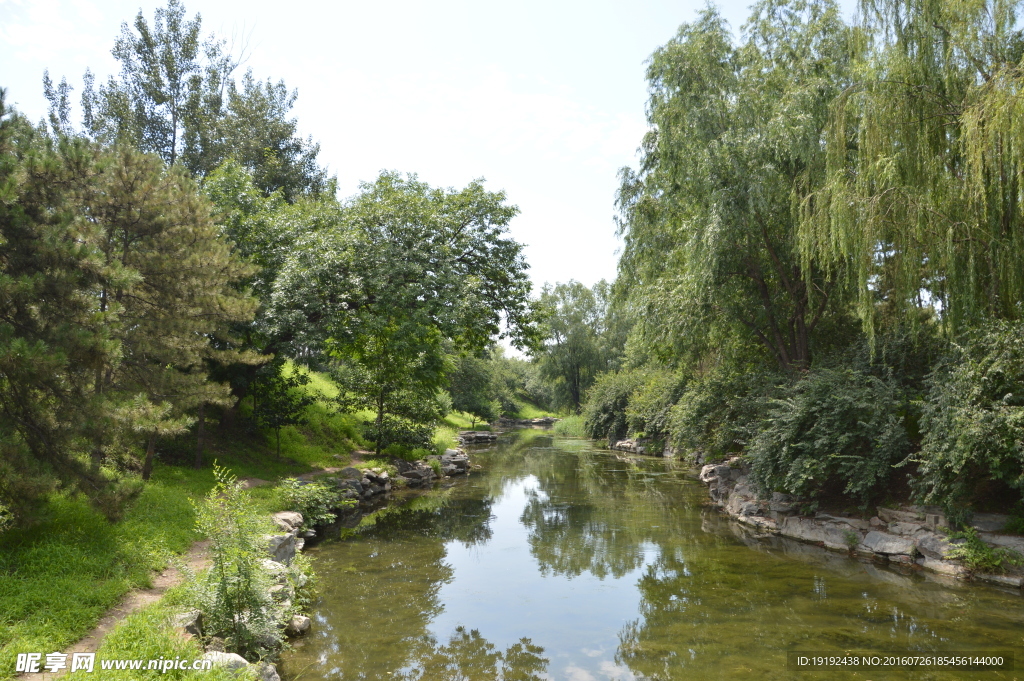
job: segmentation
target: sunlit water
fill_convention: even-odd
[[[577,681],[713,679],[1016,679],[1022,673],[872,670],[803,672],[787,667],[787,652],[901,652],[1012,651],[1024,668],[1024,602],[1018,590],[940,582],[941,577],[906,573],[776,537],[758,537],[704,505],[708,492],[678,465],[661,459],[623,460],[586,443],[528,430],[506,435],[498,446],[471,452],[482,469],[440,491],[398,502],[364,519],[358,528],[310,550],[320,582],[312,632],[285,655],[282,670],[287,680],[532,681],[542,679]]]

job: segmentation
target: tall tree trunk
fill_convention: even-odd
[[[200,402],[198,409],[197,430],[197,443],[196,456],[194,464],[194,468],[198,470],[202,467],[205,432],[205,403]]]
[[[155,444],[157,435],[155,431],[150,434],[147,445],[147,449],[142,471],[142,478],[145,482],[149,480],[152,472],[155,449]]]

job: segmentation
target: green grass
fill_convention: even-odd
[[[191,661],[202,657],[203,651],[196,640],[187,640],[174,631],[170,623],[171,616],[183,609],[184,587],[180,586],[168,590],[162,600],[132,614],[117,626],[104,640],[97,652],[95,667],[92,673],[82,671],[70,674],[66,678],[73,680],[99,679],[117,681],[136,681],[148,678],[213,681],[236,681],[241,678],[221,669],[198,671],[169,670],[166,674],[155,671],[117,671],[100,669],[100,659],[133,659],[148,660],[181,658]]]
[[[557,413],[541,409],[535,405],[524,401],[525,402],[520,402],[520,407],[518,412],[512,416],[519,419],[530,419],[546,417],[558,417]]]
[[[553,425],[553,432],[560,435],[572,437],[587,437],[584,428],[584,417],[581,415],[572,415],[564,417]]]
[[[120,523],[110,523],[83,499],[54,494],[43,507],[37,522],[29,527],[9,530],[0,536],[0,680],[12,678],[18,652],[50,652],[63,649],[89,632],[102,615],[133,588],[150,586],[151,571],[165,568],[175,555],[185,552],[198,537],[192,499],[202,499],[215,483],[212,470],[167,465],[157,461],[152,479],[145,484],[139,497],[127,507]],[[238,456],[221,448],[221,439],[214,439],[208,461],[216,458],[237,475],[272,480],[310,470],[306,465],[278,461],[250,450]],[[277,488],[270,486],[250,489],[256,507],[265,513],[283,509],[282,499]],[[224,436],[236,449],[244,449],[244,438]]]

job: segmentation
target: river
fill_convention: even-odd
[[[431,493],[398,500],[309,550],[319,581],[320,600],[314,606],[312,631],[283,656],[281,668],[285,681],[341,680],[454,681],[614,681],[698,679],[1015,679],[1019,672],[833,668],[827,671],[803,671],[791,666],[787,652],[838,655],[848,652],[939,654],[991,651],[1015,654],[1024,668],[1024,600],[1018,590],[943,581],[944,577],[897,570],[779,537],[759,537],[705,505],[708,491],[676,462],[660,459],[631,459],[593,448],[589,441],[556,437],[545,431],[523,430],[504,435],[496,447],[470,449],[471,460],[482,468]]]

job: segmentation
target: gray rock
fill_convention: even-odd
[[[311,628],[311,622],[310,618],[302,615],[293,615],[287,624],[285,630],[287,635],[292,636],[297,636],[305,634]]]
[[[341,478],[345,478],[355,480],[357,481],[362,479],[363,475],[361,471],[353,467],[346,467],[341,470],[338,474]]]
[[[288,580],[289,568],[283,564],[270,559],[262,559],[262,566],[265,572],[277,583],[283,583]]]
[[[175,615],[172,619],[172,626],[177,629],[181,630],[185,633],[197,638],[202,636],[202,613],[197,609]]]
[[[281,679],[275,665],[267,662],[261,662],[255,666],[255,672],[257,681],[281,681]]]
[[[922,533],[916,537],[915,542],[917,549],[923,556],[937,560],[943,560],[947,558],[952,546],[945,536],[935,533]]]
[[[204,649],[208,652],[225,652],[225,642],[223,638],[214,636],[209,639]]]
[[[1024,555],[1024,537],[987,533],[981,533],[979,536],[987,543],[993,546],[1006,548],[1017,552]]]
[[[883,530],[887,529],[887,523],[879,518],[878,516],[875,516],[870,519],[869,524],[870,528],[879,530]]]
[[[888,523],[898,522],[915,523],[920,523],[925,519],[923,513],[909,511],[890,509],[882,507],[877,507],[878,517]]]
[[[966,573],[963,567],[955,563],[926,556],[921,556],[916,560],[917,564],[921,565],[924,569],[941,574],[957,577],[963,577]]]
[[[838,550],[848,550],[852,539],[860,540],[861,534],[844,523],[840,523],[791,516],[783,519],[780,528],[780,533],[785,536],[810,542],[822,543],[827,547]]]
[[[710,464],[703,467],[700,474],[700,480],[705,483],[708,483],[717,479],[729,479],[729,475],[731,471],[730,466],[723,464]]]
[[[925,529],[923,525],[915,523],[896,522],[888,524],[888,533],[907,536],[914,536],[917,532]]]
[[[283,511],[272,514],[272,518],[276,525],[284,532],[295,532],[300,528],[304,520],[302,514],[294,511]]]
[[[226,669],[230,671],[240,670],[246,668],[249,664],[244,658],[237,654],[224,652],[207,652],[202,657],[202,659],[211,661],[213,667]]]
[[[294,588],[288,583],[283,584],[276,584],[269,588],[268,592],[272,599],[278,602],[291,601],[294,597]]]
[[[970,524],[979,531],[986,532],[998,532],[1004,529],[1009,520],[1009,516],[1002,514],[976,513],[972,517]]]
[[[915,548],[913,540],[900,536],[893,535],[873,530],[866,535],[858,548],[862,547],[875,553],[886,554],[898,554],[913,555]]]
[[[295,535],[291,534],[286,534],[282,535],[267,536],[268,553],[271,558],[277,562],[289,565],[294,556],[297,549],[297,539]]]
[[[1024,583],[1024,577],[1011,575],[976,573],[973,578],[981,581],[1006,586],[1019,589]]]

